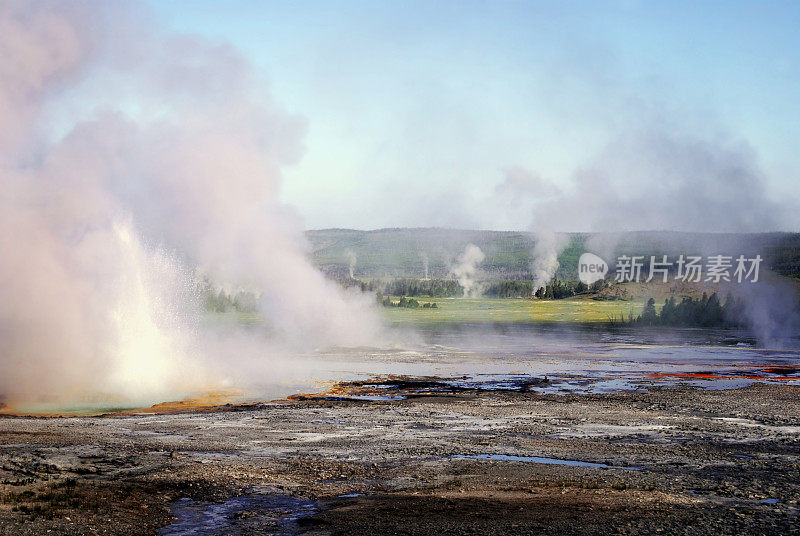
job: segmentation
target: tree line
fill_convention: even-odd
[[[385,307],[414,308],[422,308],[429,309],[427,308],[437,309],[438,307],[437,302],[426,302],[422,304],[414,298],[401,297],[397,302],[393,301],[389,296],[381,299],[380,294],[378,301]]]
[[[212,312],[221,313],[234,311],[251,313],[257,311],[258,307],[258,299],[255,293],[242,290],[232,294],[227,292],[223,289],[217,291],[209,281],[204,281],[199,286],[199,291],[202,297],[204,306],[207,311]]]
[[[539,289],[534,289],[534,282],[530,280],[505,280],[490,284],[484,291],[484,295],[491,297],[506,298],[521,298],[534,296],[541,299],[563,299],[578,295],[598,292],[608,285],[607,281],[601,280],[589,285],[579,281],[568,281],[555,279]]]
[[[589,292],[589,287],[584,283],[580,281],[563,281],[555,279],[535,291],[534,296],[543,299],[562,299],[581,294],[585,294]]]
[[[653,298],[648,299],[641,314],[635,318],[629,317],[629,323],[648,326],[664,325],[669,326],[714,327],[732,327],[741,326],[745,323],[744,314],[744,305],[740,299],[735,298],[729,292],[723,304],[716,293],[709,295],[704,292],[701,298],[684,297],[679,303],[674,297],[667,298],[659,311],[656,310],[655,302]]]
[[[383,293],[387,295],[397,296],[420,297],[454,297],[463,296],[464,290],[462,286],[456,280],[448,279],[419,279],[406,278],[394,280],[386,284],[383,289]]]

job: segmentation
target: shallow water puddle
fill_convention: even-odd
[[[317,507],[314,502],[289,496],[255,493],[232,498],[222,503],[199,503],[187,498],[181,499],[172,505],[171,510],[175,519],[171,524],[159,529],[159,536],[194,536],[236,534],[252,534],[256,528],[259,534],[270,535],[293,535],[301,533],[298,521],[316,512]]]
[[[405,400],[407,397],[400,395],[351,395],[344,398],[349,400],[372,401],[386,401],[401,400]]]
[[[579,461],[580,460],[570,460],[533,456],[521,456],[497,454],[480,454],[478,455],[456,455],[451,457],[455,459],[471,459],[484,460],[507,461],[513,461],[531,463],[547,464],[606,469],[614,469],[641,470],[637,467],[629,467],[615,466],[599,463]]]

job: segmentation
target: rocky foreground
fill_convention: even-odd
[[[377,535],[382,534],[800,534],[800,386],[755,385],[744,389],[716,391],[674,387],[605,395],[546,395],[523,391],[440,390],[419,388],[435,384],[434,379],[370,385],[347,384],[330,393],[265,404],[195,409],[167,414],[147,412],[99,417],[42,418],[0,417],[0,535],[55,534],[247,534]]]

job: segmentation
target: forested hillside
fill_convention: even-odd
[[[487,256],[479,265],[482,278],[497,280],[531,280],[531,266],[536,240],[534,233],[426,228],[397,228],[366,231],[339,229],[307,231],[313,261],[331,276],[347,277],[351,269],[356,278],[422,278],[441,279],[449,277],[450,269],[465,247],[472,242]],[[559,265],[555,277],[564,280],[576,279],[578,258],[585,250],[597,253],[613,265],[617,254],[644,255],[646,265],[651,255],[749,255],[762,254],[766,266],[786,276],[800,277],[800,233],[724,234],[664,232],[632,232],[619,234],[601,234],[569,233],[567,246],[558,255]]]

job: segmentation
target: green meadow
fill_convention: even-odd
[[[618,321],[622,315],[626,320],[631,312],[636,316],[641,313],[645,298],[628,301],[599,301],[584,297],[576,297],[566,299],[554,300],[499,298],[441,298],[433,299],[419,298],[419,303],[436,302],[438,307],[434,309],[386,307],[382,309],[384,317],[393,324],[479,323],[522,323],[555,322],[578,323],[602,323],[614,320]]]
[[[599,301],[583,296],[564,299],[554,300],[511,298],[417,298],[421,305],[427,302],[436,302],[437,308],[433,309],[423,308],[379,307],[381,315],[391,324],[412,324],[505,323],[542,323],[553,322],[576,323],[606,323],[619,320],[623,316],[626,320],[631,312],[634,317],[641,313],[645,302],[645,297],[635,298],[631,300]],[[259,313],[230,311],[224,313],[210,312],[205,315],[205,321],[210,324],[227,323],[254,326],[263,325],[265,320]],[[400,297],[393,297],[394,301],[398,301]]]

